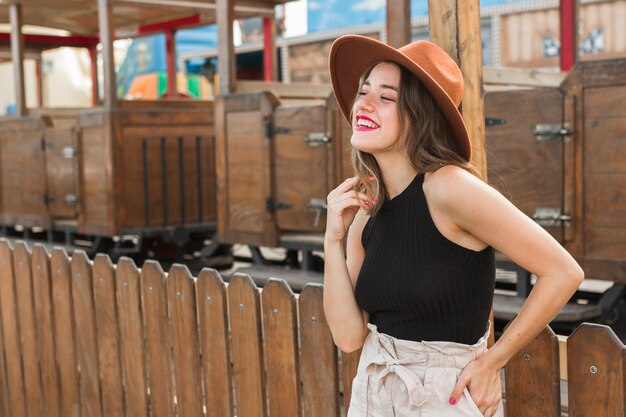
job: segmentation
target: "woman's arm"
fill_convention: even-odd
[[[431,186],[432,210],[438,211],[442,218],[450,220],[452,225],[458,228],[456,232],[460,237],[465,233],[495,248],[514,262],[537,276],[537,282],[519,313],[493,347],[464,370],[451,396],[457,401],[466,385],[481,410],[488,413],[494,404],[490,404],[488,380],[507,363],[510,358],[540,333],[569,300],[584,278],[584,272],[566,250],[542,228],[519,210],[509,201],[493,188],[459,168],[450,166],[441,169],[431,176],[433,180]]]
[[[324,246],[325,267],[324,274],[324,311],[335,343],[343,352],[353,352],[361,347],[367,335],[368,315],[359,308],[355,298],[354,289],[364,256],[364,250],[361,243],[361,235],[368,216],[360,207],[356,194],[351,188],[356,181],[352,177],[330,193],[328,197],[327,224]],[[346,253],[344,256],[344,240],[347,228],[347,234]],[[362,201],[366,201],[367,197],[361,194]]]

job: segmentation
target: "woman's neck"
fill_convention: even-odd
[[[396,158],[377,158],[377,161],[382,173],[384,184],[387,190],[389,199],[393,198],[402,192],[411,182],[414,179],[417,172],[407,158],[401,156]]]

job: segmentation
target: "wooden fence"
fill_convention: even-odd
[[[195,280],[184,266],[174,266],[166,275],[156,262],[147,261],[139,271],[130,259],[121,259],[116,267],[106,256],[98,255],[92,264],[82,252],[75,253],[71,259],[59,248],[50,255],[39,245],[31,252],[21,243],[13,248],[5,241],[0,241],[0,415],[12,417],[117,417],[166,416],[309,417],[331,417],[344,415],[352,376],[355,372],[358,354],[338,354],[325,321],[322,306],[322,286],[310,284],[296,297],[282,280],[272,280],[260,291],[248,276],[234,276],[227,286],[217,272],[205,268]],[[625,416],[625,347],[608,327],[584,324],[567,340],[569,416]],[[506,407],[508,416],[560,416],[561,410],[559,383],[559,346],[556,338],[549,328],[510,362],[506,369]]]

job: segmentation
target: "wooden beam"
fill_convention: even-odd
[[[166,56],[167,78],[167,97],[170,98],[178,97],[177,84],[177,66],[176,57],[175,34],[176,30],[169,30],[165,32],[166,40]]]
[[[103,105],[106,110],[111,110],[117,107],[117,93],[116,76],[114,66],[113,44],[114,36],[113,6],[110,0],[98,0],[98,11],[100,34],[100,39],[102,44],[103,66],[104,90],[104,100]]]
[[[411,42],[411,21],[410,0],[387,0],[387,15],[386,24],[387,44],[396,48],[398,48]]]
[[[24,41],[22,31],[23,20],[22,17],[22,6],[19,4],[10,4],[9,11],[11,27],[11,55],[13,64],[14,72],[15,104],[15,111],[17,116],[22,116],[26,115],[27,111],[26,107],[24,71]]]
[[[479,0],[429,0],[428,5],[429,9],[430,39],[444,49],[459,65],[463,74],[465,86],[461,109],[472,143],[472,162],[479,172],[483,179],[487,179],[485,144],[485,131],[484,118],[482,52],[480,24],[480,15]]]
[[[227,94],[235,90],[236,76],[236,65],[233,38],[233,31],[234,9],[233,2],[229,0],[217,0],[217,12],[218,42],[218,70],[219,94]]]
[[[98,71],[97,64],[97,45],[94,45],[88,49],[90,57],[91,68],[92,92],[92,106],[95,107],[98,105],[99,99]]]

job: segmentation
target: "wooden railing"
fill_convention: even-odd
[[[0,415],[14,417],[82,417],[199,416],[276,417],[339,416],[344,414],[359,353],[338,355],[324,318],[321,285],[309,285],[297,296],[280,280],[270,280],[261,292],[247,275],[233,276],[227,285],[216,271],[204,269],[195,280],[184,266],[174,266],[166,275],[157,262],[147,261],[140,270],[128,259],[121,259],[116,267],[105,255],[98,255],[92,263],[79,251],[70,260],[64,251],[56,248],[50,256],[41,245],[30,251],[21,243],[12,248],[6,241],[0,241],[0,351]],[[569,416],[625,416],[625,347],[608,327],[584,324],[567,340]],[[511,360],[506,369],[506,407],[508,416],[560,416],[561,408],[558,340],[549,328]]]

